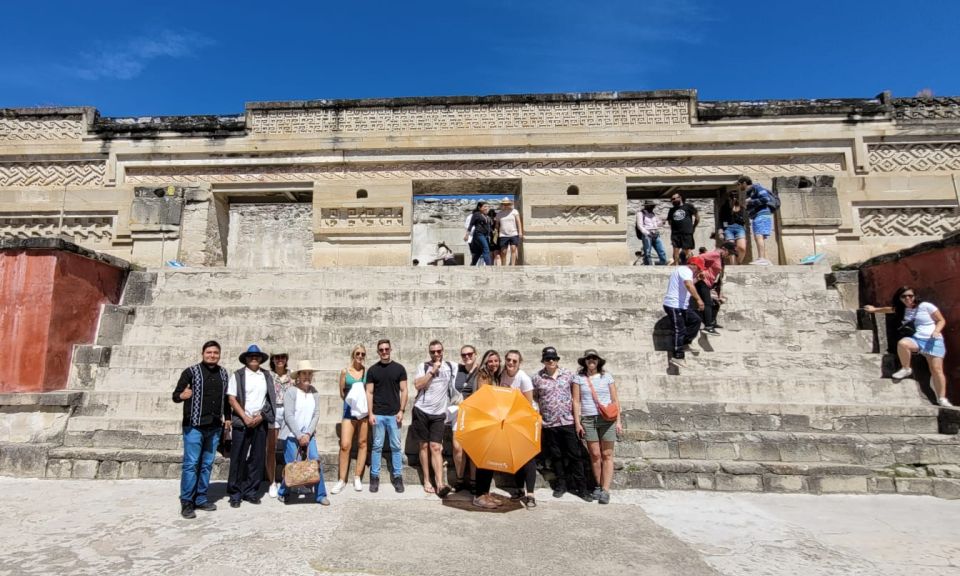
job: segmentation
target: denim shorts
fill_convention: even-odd
[[[752,228],[753,234],[767,237],[771,236],[773,225],[773,217],[770,212],[758,214],[755,218],[752,219]]]
[[[912,337],[907,338],[917,345],[921,355],[939,358],[944,358],[946,352],[944,340],[942,337],[936,338],[925,338]]]
[[[746,232],[744,226],[737,224],[731,224],[724,228],[723,234],[725,240],[730,241],[746,238]]]

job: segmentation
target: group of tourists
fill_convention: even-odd
[[[512,200],[508,196],[500,200],[499,211],[493,212],[490,204],[484,201],[479,201],[476,207],[467,217],[464,223],[465,232],[464,241],[468,244],[471,254],[471,265],[496,265],[513,266],[518,264],[520,246],[523,236],[523,226],[521,217]]]
[[[773,233],[773,213],[779,206],[779,197],[747,176],[738,178],[737,193],[731,193],[720,209],[717,229],[711,237],[716,239],[718,245],[730,243],[734,246],[726,258],[728,264],[742,264],[747,254],[746,223],[748,218],[757,249],[756,256],[751,263],[758,265],[771,265],[767,258],[766,241]],[[673,193],[670,198],[671,206],[666,217],[670,232],[670,240],[673,248],[672,259],[668,261],[660,233],[665,224],[656,213],[657,202],[650,200],[645,201],[642,208],[637,214],[635,226],[637,235],[643,244],[641,258],[643,265],[652,265],[654,253],[657,257],[659,265],[675,264],[684,265],[694,254],[695,244],[694,233],[700,223],[700,216],[696,206],[686,201],[680,193]],[[744,195],[744,203],[740,202],[740,195]]]
[[[540,455],[531,459],[514,474],[511,497],[530,509],[538,506],[534,494],[538,461],[549,462],[554,474],[553,496],[559,498],[568,492],[586,500],[609,504],[615,443],[623,429],[619,413],[613,419],[603,412],[608,406],[620,404],[616,386],[603,358],[596,350],[587,350],[577,361],[579,369],[575,372],[562,367],[556,348],[548,346],[541,351],[541,368],[531,376],[522,369],[523,358],[521,352],[488,350],[480,357],[472,344],[460,347],[460,363],[444,360],[444,345],[435,339],[428,344],[428,359],[418,364],[414,378],[411,436],[418,444],[424,492],[445,498],[453,492],[470,491],[474,507],[494,510],[504,503],[490,492],[495,472],[475,465],[454,437],[452,444],[456,479],[451,485],[446,478],[443,456],[443,441],[456,422],[451,411],[453,390],[464,400],[485,385],[516,388],[542,417],[543,435]],[[316,370],[308,360],[298,362],[295,370],[287,371],[288,354],[268,355],[253,344],[238,357],[242,367],[230,373],[220,365],[221,346],[213,339],[202,346],[202,361],[184,370],[173,392],[173,402],[183,403],[183,460],[180,492],[181,516],[194,519],[197,510],[210,511],[217,509],[207,496],[217,449],[228,436],[230,461],[227,494],[231,507],[261,503],[263,479],[269,481],[268,495],[288,504],[296,497],[282,478],[276,483],[275,444],[281,441],[285,464],[302,459],[316,460],[321,480],[312,487],[314,501],[329,506],[316,435],[322,401],[313,381]],[[372,429],[373,445],[370,451],[369,492],[380,490],[382,456],[385,442],[389,442],[389,480],[395,491],[403,493],[401,428],[408,405],[408,375],[405,367],[392,359],[393,347],[387,338],[376,342],[378,361],[367,366],[365,346],[354,346],[347,366],[339,372],[338,387],[343,404],[340,439],[338,479],[330,494],[337,494],[350,485],[350,457],[356,444],[357,461],[352,484],[355,491],[362,491],[368,436]]]

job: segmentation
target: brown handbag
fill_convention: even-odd
[[[607,421],[615,421],[619,418],[620,408],[619,403],[615,401],[605,405],[600,403],[598,396],[594,388],[590,376],[585,376],[594,401],[602,418]]]
[[[286,464],[284,468],[284,482],[288,488],[293,488],[317,485],[321,481],[320,470],[320,464],[318,460],[313,460],[307,459],[306,447],[297,454],[303,458],[294,462]]]

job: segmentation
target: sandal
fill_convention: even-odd
[[[444,485],[437,491],[437,495],[441,498],[445,498],[451,493],[452,489],[449,485]]]

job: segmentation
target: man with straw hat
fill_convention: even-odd
[[[498,247],[501,253],[501,258],[503,265],[509,265],[513,266],[517,264],[519,248],[523,235],[523,228],[520,214],[514,207],[513,200],[505,196],[500,203],[500,209],[496,215],[496,227],[499,231]]]

